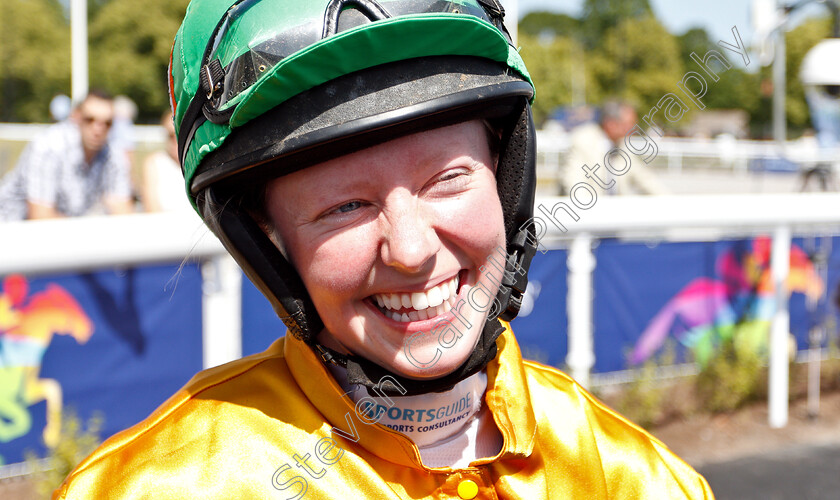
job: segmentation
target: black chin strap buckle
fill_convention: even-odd
[[[313,342],[309,344],[316,349],[317,353],[325,364],[333,364],[337,366],[346,367],[346,357],[337,357],[336,352],[329,349],[316,342]]]
[[[524,228],[518,231],[514,239],[509,246],[505,272],[502,280],[503,294],[506,304],[502,303],[505,310],[498,317],[509,322],[517,316],[521,308],[528,282],[528,271],[531,262],[536,252],[536,246],[528,230]]]

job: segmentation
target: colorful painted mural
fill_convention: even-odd
[[[177,263],[43,276],[0,276],[0,463],[22,462],[27,452],[44,457],[59,438],[61,412],[72,410],[82,422],[97,414],[104,418],[100,437],[104,438],[141,420],[201,369],[201,275],[198,265],[190,264],[181,267]]]
[[[669,300],[650,321],[635,345],[630,360],[632,364],[638,364],[648,359],[661,348],[667,338],[672,336],[693,353],[694,358],[701,366],[706,364],[721,341],[733,338],[739,346],[754,350],[766,349],[771,321],[775,310],[774,288],[770,268],[771,240],[765,236],[744,242],[736,242],[717,259],[715,277],[702,276],[691,281]],[[787,284],[789,293],[801,293],[816,301],[824,293],[825,285],[807,255],[800,247],[792,245],[790,255],[790,268]]]
[[[59,440],[63,401],[61,384],[55,379],[41,377],[41,364],[45,353],[54,335],[69,335],[80,344],[87,343],[94,331],[93,323],[74,297],[59,285],[51,284],[43,291],[29,295],[29,283],[23,276],[14,275],[4,278],[0,295],[0,443],[6,443],[28,433],[33,425],[29,407],[46,400],[47,413],[46,424],[42,432],[43,442],[49,447],[54,447]]]

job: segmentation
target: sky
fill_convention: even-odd
[[[703,27],[714,41],[724,40],[730,42],[734,39],[731,31],[732,25],[736,26],[745,44],[752,45],[753,31],[750,21],[750,10],[751,0],[649,0],[657,17],[668,29],[671,33],[679,35],[694,27]],[[575,16],[580,14],[584,0],[519,0],[519,18],[524,17],[528,12],[541,10],[564,13]],[[802,9],[791,18],[793,26],[802,19],[815,14],[819,15],[829,12],[824,6],[812,5]],[[513,0],[502,0],[503,5]]]

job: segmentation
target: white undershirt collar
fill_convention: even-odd
[[[365,398],[361,410],[366,411],[369,418],[409,437],[418,447],[424,464],[430,467],[465,467],[474,459],[497,455],[502,446],[502,437],[495,425],[491,412],[482,406],[487,384],[487,376],[484,370],[461,381],[448,391],[390,398],[369,392],[366,387],[359,385],[351,386],[347,383],[346,370],[331,364],[331,373],[355,403]]]

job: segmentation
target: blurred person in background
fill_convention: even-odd
[[[191,210],[191,206],[184,193],[181,169],[178,159],[178,145],[171,112],[167,111],[162,117],[161,124],[167,134],[165,150],[156,151],[147,157],[143,164],[142,173],[142,186],[141,193],[143,206],[146,212],[164,212],[182,210]]]
[[[134,122],[138,113],[138,108],[134,101],[125,95],[118,95],[113,99],[114,115],[113,123],[109,135],[109,141],[112,147],[116,150],[122,151],[126,156],[130,171],[133,170],[135,163],[135,152],[136,146],[134,138]]]
[[[55,124],[27,145],[14,169],[0,181],[0,221],[78,216],[105,211],[109,213],[128,213],[133,211],[132,192],[129,169],[125,156],[115,152],[108,142],[108,134],[114,119],[113,100],[107,93],[98,90],[90,92],[72,112],[69,120]]]
[[[634,107],[624,101],[609,99],[601,106],[599,123],[589,122],[574,128],[570,134],[570,149],[565,163],[561,168],[559,183],[560,195],[568,195],[571,188],[577,183],[586,181],[593,186],[597,185],[607,194],[613,195],[634,194],[668,194],[668,189],[642,161],[635,161],[626,173],[620,176],[613,176],[604,164],[606,154],[615,148],[625,150],[624,137],[637,123],[637,114]],[[598,181],[587,180],[587,174],[582,168],[585,164],[594,170],[596,164],[601,166],[591,175],[598,175]],[[614,161],[620,166],[625,161],[617,156]]]

